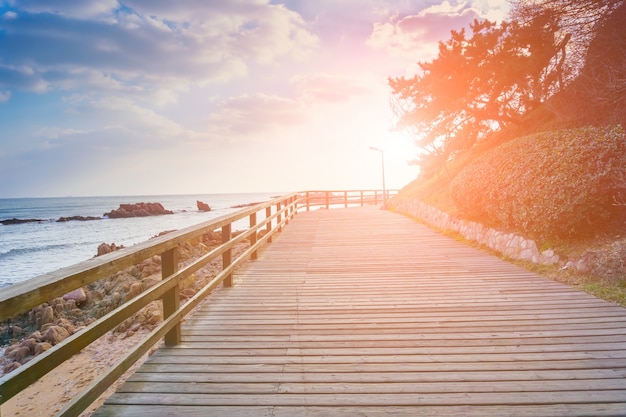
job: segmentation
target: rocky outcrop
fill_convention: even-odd
[[[14,225],[28,223],[41,223],[45,222],[54,221],[51,219],[47,220],[39,219],[23,219],[11,218],[13,219],[8,219],[0,221],[0,224],[7,225]],[[77,216],[60,217],[55,221],[57,222],[80,221],[84,221],[101,220],[101,217],[89,216],[83,216],[75,215]]]
[[[0,357],[0,374],[10,372],[69,337],[81,328],[88,325],[161,281],[161,257],[156,255],[136,265],[117,272],[106,278],[77,289],[34,308],[27,313],[0,324],[0,342],[13,344],[5,349],[3,357]],[[113,334],[127,337],[142,329],[151,330],[162,321],[161,301],[154,301],[121,323],[113,330]],[[180,296],[183,301],[192,297],[214,277],[221,269],[221,259],[218,258],[182,281],[180,285]],[[221,232],[211,231],[193,241],[179,245],[181,265],[197,258],[213,248],[221,244]],[[102,243],[98,248],[98,254],[108,253],[121,247],[117,245]],[[242,243],[238,250],[244,251],[248,244]]]
[[[79,221],[86,221],[99,220],[103,219],[101,217],[89,216],[70,216],[68,217],[61,217],[55,221],[58,222]]]
[[[22,219],[12,218],[14,219],[9,219],[0,221],[1,224],[6,225],[11,225],[36,222],[40,223],[45,221],[41,219]]]
[[[5,349],[4,356],[3,372],[6,373],[13,371],[23,364],[29,361],[35,356],[46,351],[55,345],[66,339],[76,331],[75,327],[68,319],[58,318],[52,322],[43,324],[40,330],[32,333],[18,343],[15,343]],[[44,310],[52,307],[47,305],[39,311]]]
[[[206,212],[211,211],[211,209],[210,205],[199,200],[196,201],[198,202],[196,202],[198,210],[201,211]]]
[[[72,291],[66,294],[62,297],[64,301],[73,300],[76,306],[80,306],[81,305],[87,301],[87,296],[85,291],[82,287]]]
[[[109,244],[105,243],[103,243],[98,246],[97,251],[97,255],[95,256],[99,256],[121,249],[125,247],[122,245],[117,245],[114,243]]]
[[[173,214],[173,212],[165,209],[161,203],[142,203],[126,204],[120,204],[120,208],[104,214],[105,217],[112,218],[144,217],[169,214]]]

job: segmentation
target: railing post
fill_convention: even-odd
[[[266,232],[269,236],[267,240],[268,244],[272,242],[272,238],[270,234],[272,229],[272,222],[271,220],[267,222],[266,227]],[[270,218],[272,214],[271,211],[271,206],[267,206],[269,207],[266,207],[266,218],[268,219]]]
[[[249,226],[250,224],[250,229],[255,228],[257,224],[257,214],[256,212],[250,215],[250,217]],[[257,232],[255,229],[255,232],[250,235],[250,245],[252,246],[256,244],[257,242]],[[257,252],[256,250],[251,253],[251,259],[253,260],[257,259]]]
[[[329,209],[329,204],[330,192],[328,191],[325,192],[325,197],[326,209]]]
[[[309,194],[310,194],[308,190],[306,193],[306,211],[310,211],[310,199]]]
[[[374,205],[377,205],[378,203],[378,194],[377,190],[374,190]]]
[[[360,192],[360,202],[361,208],[364,204],[364,193],[362,189]]]
[[[178,248],[176,247],[165,252],[161,255],[162,279],[165,279],[178,271],[178,261],[179,255]],[[181,288],[177,285],[163,295],[163,313],[164,319],[176,312],[179,308],[180,304],[179,292]],[[169,346],[178,345],[181,341],[181,326],[178,322],[169,332],[165,334],[164,339],[165,344]]]
[[[282,228],[280,225],[281,221],[282,221],[281,208],[281,204],[280,202],[276,204],[277,216],[277,231],[280,232],[281,232]]]
[[[232,249],[228,248],[222,255],[222,269],[226,268],[231,264],[232,256]],[[233,224],[229,224],[222,227],[222,243],[230,242],[231,237],[231,225]],[[230,275],[226,276],[223,282],[224,287],[232,287],[232,274],[228,274]]]

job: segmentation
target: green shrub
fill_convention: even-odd
[[[515,230],[536,238],[556,237],[563,238],[573,238],[586,236],[614,222],[617,217],[625,215],[626,207],[613,204],[626,189],[626,140],[624,131],[620,126],[599,128],[593,127],[545,132],[523,137],[501,145],[464,168],[451,183],[451,196],[458,209],[467,217],[484,222],[492,226]]]

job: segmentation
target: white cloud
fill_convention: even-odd
[[[249,139],[277,129],[301,124],[305,122],[307,118],[305,110],[300,102],[275,95],[257,94],[253,95],[245,95],[229,98],[221,102],[209,118],[211,130],[215,136],[228,140],[240,138],[245,138]]]
[[[447,1],[431,5],[413,13],[389,15],[384,19],[374,22],[372,32],[367,44],[374,49],[385,50],[391,53],[418,56],[422,59],[430,59],[436,55],[438,42],[449,40],[451,30],[458,30],[469,25],[474,19],[503,20],[508,12],[508,3],[500,0]]]
[[[447,1],[439,5],[428,8],[419,13],[402,17],[395,16],[384,22],[375,22],[371,36],[367,43],[371,47],[378,49],[383,49],[393,53],[420,55],[429,57],[437,53],[437,42],[449,39],[451,30],[458,30],[469,25],[474,19],[479,17],[478,12],[472,8],[460,7],[452,7]]]
[[[0,91],[0,103],[6,102],[10,99],[11,95],[11,92],[9,91]]]
[[[220,2],[186,1],[183,8],[180,2],[126,1],[123,9],[113,0],[103,3],[90,0],[79,6],[59,0],[51,1],[32,0],[24,3],[16,3],[16,18],[0,20],[0,28],[5,34],[0,39],[0,60],[6,68],[16,68],[28,65],[32,68],[32,75],[22,74],[23,82],[11,84],[15,88],[24,88],[41,82],[51,88],[69,89],[86,86],[97,91],[118,90],[125,88],[135,89],[135,93],[151,94],[156,91],[173,87],[175,91],[209,83],[222,83],[247,75],[250,67],[258,64],[271,65],[283,59],[303,59],[317,46],[317,37],[309,32],[301,15],[284,7],[256,1]]]

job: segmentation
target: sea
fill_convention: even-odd
[[[276,196],[286,194],[279,192],[265,192],[261,193],[172,195],[37,198],[0,198],[0,221],[12,219],[39,219],[43,221],[17,224],[0,225],[0,288],[90,259],[96,255],[98,246],[102,243],[130,246],[143,242],[164,231],[177,230],[241,210],[235,206],[267,201]],[[133,218],[106,218],[103,214],[118,208],[121,203],[157,202],[175,214]],[[103,217],[99,220],[56,222],[59,218],[72,216]],[[212,211],[202,212],[197,209],[197,200],[210,204]],[[243,219],[233,225],[233,230],[248,228],[248,219]]]

